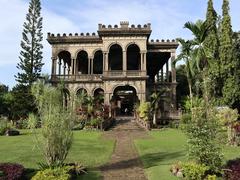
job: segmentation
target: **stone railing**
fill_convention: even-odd
[[[106,71],[104,74],[105,77],[142,77],[146,76],[146,72],[145,71],[135,70],[122,71],[120,70],[113,70],[111,71]]]
[[[92,74],[83,74],[79,75],[52,75],[52,80],[54,81],[58,81],[62,80],[67,81],[102,81],[102,75]]]

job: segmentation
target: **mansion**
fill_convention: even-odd
[[[70,94],[78,94],[84,91],[89,95],[94,96],[101,94],[104,96],[104,103],[110,106],[115,116],[122,115],[128,111],[131,116],[133,113],[135,104],[144,101],[148,101],[153,92],[165,87],[167,87],[171,90],[166,94],[170,100],[169,102],[164,102],[159,114],[160,118],[168,118],[177,111],[176,102],[176,70],[172,63],[175,59],[178,43],[174,40],[149,40],[152,31],[150,23],[143,25],[132,25],[130,26],[128,22],[124,21],[119,23],[121,25],[107,26],[99,23],[97,33],[87,33],[63,35],[58,34],[56,35],[49,33],[47,39],[52,47],[52,64],[51,81],[54,85],[64,80],[66,91]]]

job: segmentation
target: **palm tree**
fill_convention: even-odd
[[[206,23],[200,20],[199,20],[195,23],[189,22],[185,23],[184,28],[186,28],[190,30],[193,33],[194,39],[190,41],[192,48],[192,56],[193,60],[192,62],[194,67],[195,64],[197,68],[202,77],[203,83],[203,85],[204,99],[207,106],[209,101],[208,83],[207,85],[208,79],[207,80],[208,71],[210,63],[209,59],[210,55],[208,53],[207,55],[207,50],[204,44],[204,42],[208,34],[209,28]]]
[[[192,90],[192,78],[194,73],[192,64],[194,64],[190,61],[192,60],[191,55],[192,45],[190,41],[189,40],[185,41],[184,39],[178,38],[177,40],[181,45],[181,51],[180,53],[174,62],[173,62],[174,64],[179,61],[182,60],[185,62],[185,70],[187,78],[188,83],[189,93],[191,105],[192,108],[193,95]]]
[[[158,91],[154,91],[156,92],[152,93],[151,98],[151,111],[153,115],[153,124],[155,125],[157,124],[156,119],[157,121],[157,112],[159,108],[159,105],[161,101],[166,101],[168,100],[167,96],[164,96],[166,92],[167,93],[170,90],[166,88],[164,88]]]

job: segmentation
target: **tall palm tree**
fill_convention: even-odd
[[[166,97],[168,96],[164,96],[169,90],[168,88],[164,88],[158,91],[154,91],[156,92],[152,93],[151,98],[151,111],[153,115],[153,124],[155,125],[157,124],[156,120],[157,122],[157,112],[159,108],[159,105],[161,101],[166,101],[170,100]]]
[[[204,42],[208,34],[209,28],[209,26],[204,22],[200,20],[199,20],[195,23],[189,22],[185,23],[184,28],[185,28],[189,29],[192,33],[194,37],[194,39],[190,41],[192,48],[193,67],[195,64],[197,68],[202,77],[203,82],[203,86],[204,98],[206,105],[208,105],[209,99],[208,79],[207,74],[208,76],[208,72],[209,66],[211,62],[209,60],[212,58],[208,58],[211,56],[206,52],[208,52],[204,44]]]
[[[173,62],[174,64],[179,61],[182,60],[185,62],[185,70],[187,78],[188,83],[189,93],[191,105],[192,108],[193,95],[192,90],[192,78],[194,73],[192,64],[194,64],[190,61],[192,60],[191,55],[192,45],[190,41],[189,40],[185,41],[184,39],[180,38],[179,38],[176,40],[180,43],[181,47],[181,51],[180,53],[174,62]]]

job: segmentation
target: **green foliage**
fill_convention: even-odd
[[[8,128],[8,124],[7,120],[1,119],[0,120],[0,135],[4,135],[6,131],[9,127]]]
[[[209,180],[217,180],[217,176],[215,175],[208,175],[206,179]]]
[[[21,46],[22,49],[20,53],[20,58],[19,56],[20,61],[17,65],[17,67],[20,71],[15,77],[17,82],[18,82],[23,85],[30,85],[40,77],[40,73],[43,65],[42,60],[42,50],[43,46],[41,43],[43,39],[42,28],[41,6],[40,0],[31,0],[29,6],[28,12],[26,16],[26,22],[24,22],[23,27]]]
[[[27,117],[30,112],[34,112],[36,111],[36,107],[34,101],[34,97],[31,93],[30,88],[29,86],[26,86],[19,84],[17,85],[16,85],[8,95],[6,99],[6,101],[9,106],[9,118],[13,119],[14,120],[24,119],[27,118]]]
[[[194,163],[196,162],[185,162],[187,163],[182,163],[182,165],[183,173],[186,179],[189,180],[202,180],[204,177],[206,173],[209,169],[209,167],[205,165]]]
[[[62,166],[64,167],[59,167],[46,169],[38,172],[37,173],[32,179],[33,180],[44,180],[42,179],[47,180],[67,180],[71,179],[71,175],[69,174],[69,170],[70,171],[72,167],[70,166]]]
[[[193,108],[192,111],[192,119],[190,123],[185,125],[185,127],[184,131],[185,131],[188,138],[188,152],[189,158],[195,160],[197,163],[202,164],[209,166],[210,170],[211,171],[215,173],[220,171],[220,168],[222,164],[222,158],[221,149],[217,142],[216,142],[219,130],[217,119],[215,116],[216,112],[213,108],[208,109],[207,113],[203,103],[198,105],[198,106]]]
[[[149,112],[150,113],[151,106],[150,102],[141,102],[139,106],[137,111],[139,112],[139,117],[146,121],[149,121],[150,116]]]
[[[208,52],[210,60],[211,65],[209,67],[209,73],[208,75],[210,79],[211,88],[211,92],[210,92],[212,96],[219,97],[221,96],[221,88],[222,86],[220,78],[220,68],[219,49],[219,45],[220,45],[217,28],[217,21],[218,19],[217,14],[213,6],[213,2],[214,1],[210,0],[208,2],[208,7],[206,17],[206,21],[207,25],[211,28],[209,28],[208,34],[204,42],[204,46],[206,47],[206,51]]]
[[[231,125],[233,122],[237,121],[238,117],[239,117],[238,112],[236,109],[234,110],[228,107],[224,107],[224,108],[219,109],[216,115],[220,124],[220,125],[225,126]]]
[[[179,65],[176,69],[176,77],[178,84],[176,89],[177,99],[177,104],[179,104],[182,110],[183,106],[183,103],[185,99],[189,94],[188,81],[185,68],[186,68],[186,65]]]
[[[44,154],[46,160],[49,166],[59,166],[63,165],[63,163],[67,156],[72,143],[72,137],[73,135],[71,130],[72,128],[72,114],[73,116],[72,108],[65,108],[63,104],[63,92],[61,87],[56,88],[49,85],[44,85],[44,82],[38,82],[32,86],[32,91],[36,99],[36,103],[38,108],[39,116],[41,121],[41,125],[42,129],[41,128],[42,147]]]
[[[8,87],[2,84],[0,84],[0,117],[1,115],[5,116],[8,115],[8,107],[5,101],[5,97],[8,92]]]

